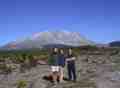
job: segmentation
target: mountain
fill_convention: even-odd
[[[94,44],[93,42],[86,39],[85,37],[81,36],[79,32],[75,32],[61,31],[56,31],[52,32],[42,32],[36,33],[29,37],[19,40],[14,41],[9,43],[2,47],[5,49],[22,49],[37,48],[41,48],[45,46],[58,45],[72,46],[76,47],[77,46],[92,45]]]
[[[114,41],[108,44],[110,45],[108,46],[113,47],[120,47],[120,41]]]
[[[109,44],[104,44],[100,43],[95,45],[100,48],[101,47],[109,47]]]

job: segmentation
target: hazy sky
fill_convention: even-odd
[[[47,30],[49,31],[58,30],[62,30],[75,31],[79,32],[87,38],[93,41],[100,43],[104,43],[109,42],[115,40],[120,40],[120,0],[0,0],[0,45],[2,45],[12,40],[14,40],[23,37],[28,36],[34,33]]]

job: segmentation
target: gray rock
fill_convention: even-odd
[[[92,55],[85,54],[77,57],[76,65],[77,71],[77,81],[76,83],[67,81],[64,83],[57,84],[56,86],[52,86],[54,85],[48,81],[42,79],[43,76],[45,75],[49,75],[50,73],[50,67],[47,65],[38,65],[38,66],[33,68],[29,70],[27,70],[23,73],[19,73],[21,72],[17,69],[15,70],[10,74],[6,75],[0,74],[0,88],[16,88],[17,86],[17,82],[20,80],[25,80],[27,83],[27,88],[119,88],[120,86],[120,71],[113,67],[115,65],[118,65],[119,63],[119,55],[109,56],[105,54],[100,55],[96,55],[90,54]],[[65,66],[64,73],[65,77],[67,77],[67,69]],[[16,65],[16,68],[20,68],[19,65]],[[114,65],[113,64],[114,62]]]

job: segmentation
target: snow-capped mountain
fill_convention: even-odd
[[[72,46],[76,46],[89,45],[94,44],[94,43],[88,40],[82,36],[81,36],[79,32],[75,32],[61,31],[57,31],[51,32],[45,31],[47,32],[41,32],[33,34],[33,35],[22,40],[17,40],[13,42],[11,42],[3,47],[6,48],[15,49],[13,48],[17,49],[28,48],[42,48],[42,47],[47,45],[51,45],[54,44],[52,45],[58,44]]]

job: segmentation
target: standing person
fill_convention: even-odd
[[[48,60],[49,65],[51,66],[51,70],[52,74],[51,73],[53,80],[54,84],[57,84],[57,80],[59,71],[58,60],[58,48],[54,48],[51,54],[49,59]]]
[[[69,49],[68,52],[67,59],[66,57],[67,64],[68,74],[69,80],[77,81],[76,80],[76,69],[75,62],[76,58],[73,54],[72,49]]]
[[[63,82],[64,73],[63,72],[65,64],[65,58],[63,49],[62,49],[60,50],[59,51],[59,56],[58,60],[59,70],[59,81],[62,82]]]

